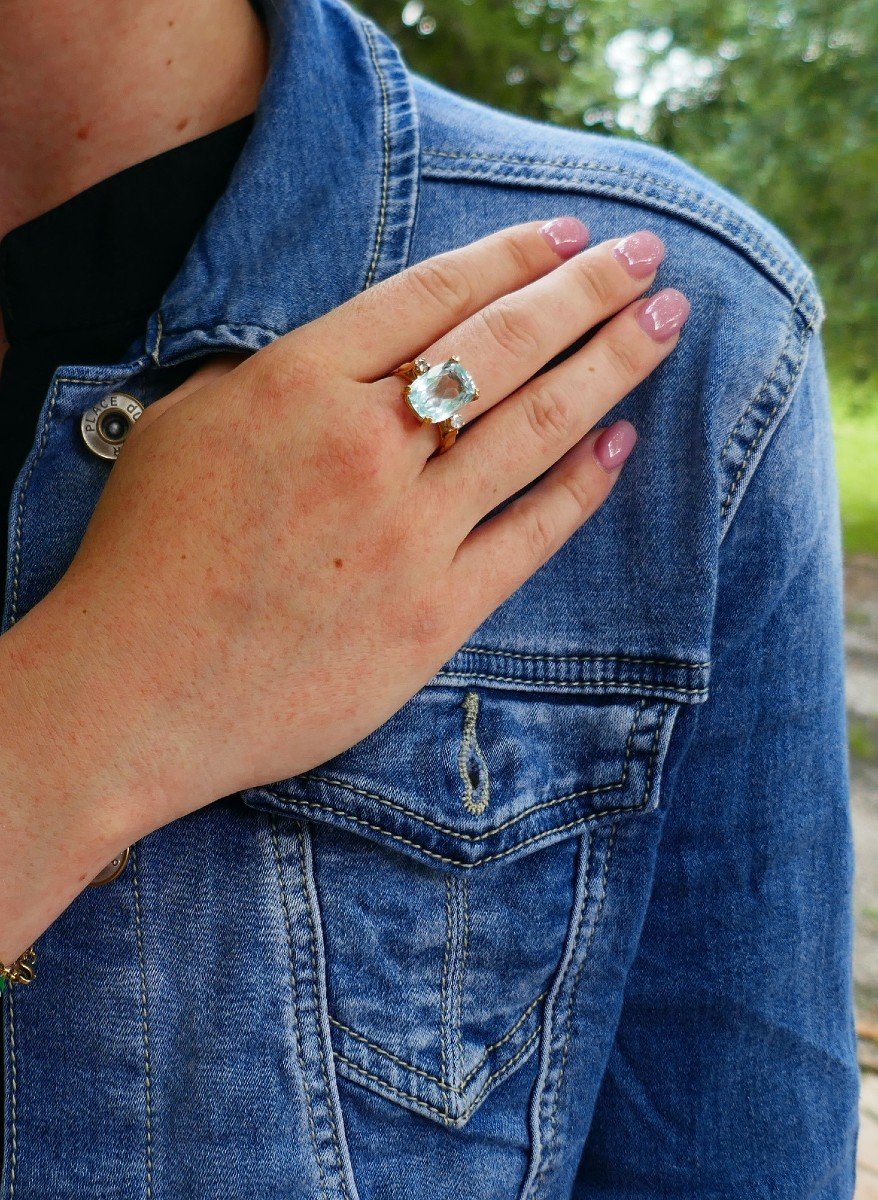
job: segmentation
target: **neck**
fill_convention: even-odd
[[[267,69],[266,33],[247,0],[27,0],[0,0],[0,236],[119,170],[219,128],[253,111]]]

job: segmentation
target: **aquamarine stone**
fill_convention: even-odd
[[[424,419],[437,423],[454,416],[460,409],[475,398],[477,391],[475,382],[467,370],[452,358],[433,367],[418,377],[410,384],[408,394],[409,402],[416,413]]]

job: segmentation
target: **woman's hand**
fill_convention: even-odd
[[[673,350],[689,304],[671,289],[644,301],[663,250],[653,234],[609,241],[574,255],[588,240],[581,224],[566,217],[543,228],[536,222],[512,228],[411,267],[224,372],[214,370],[151,406],[134,428],[110,476],[77,555],[56,589],[5,636],[39,667],[41,683],[30,700],[35,720],[51,720],[57,731],[57,762],[83,786],[97,843],[107,834],[95,871],[125,843],[218,797],[309,769],[365,737],[419,690],[492,611],[546,561],[607,497],[635,435],[627,422],[602,435],[594,425]],[[451,452],[437,456],[438,431],[409,412],[393,369],[419,355],[436,364],[455,353],[480,385],[480,398],[462,410],[466,425]],[[118,718],[104,733],[100,768],[90,774],[76,747],[93,744],[97,714]],[[549,361],[601,322],[603,327],[566,361],[533,378]],[[541,476],[537,484],[485,522],[491,510]],[[95,621],[116,631],[96,646]]]

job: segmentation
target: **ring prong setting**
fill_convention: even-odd
[[[423,424],[438,424],[441,439],[440,453],[450,448],[464,423],[459,411],[479,397],[479,390],[473,378],[457,357],[453,355],[433,367],[422,357],[404,364],[393,373],[405,380],[404,398],[408,406]]]

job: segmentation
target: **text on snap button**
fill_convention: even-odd
[[[134,424],[144,412],[143,405],[133,396],[120,392],[112,392],[103,397],[82,415],[81,430],[86,446],[97,456],[111,460],[117,457]]]

